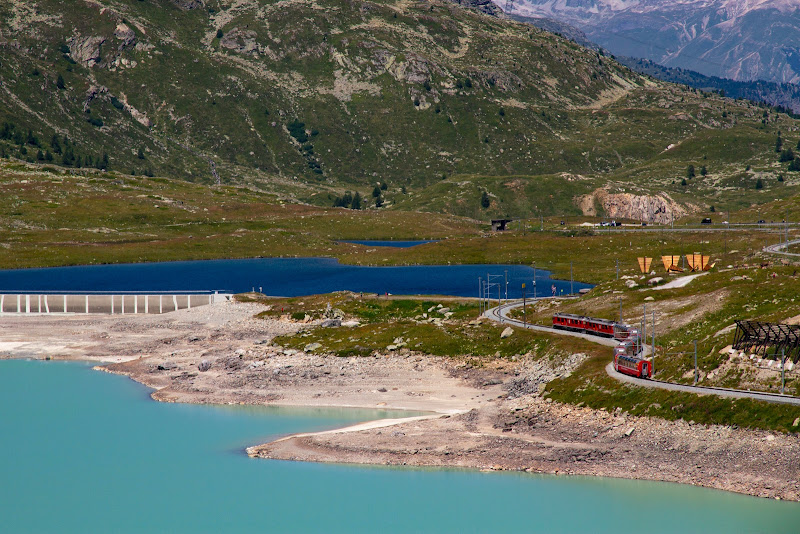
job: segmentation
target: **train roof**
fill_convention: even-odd
[[[582,320],[588,320],[597,323],[611,325],[619,324],[610,320],[594,318],[575,314],[559,313],[555,313],[554,317]]]

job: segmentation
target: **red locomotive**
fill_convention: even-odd
[[[578,332],[616,339],[621,342],[614,348],[614,368],[619,372],[642,378],[649,378],[652,373],[651,361],[641,358],[642,352],[639,331],[625,324],[603,319],[593,318],[571,314],[556,313],[553,317],[553,328]]]

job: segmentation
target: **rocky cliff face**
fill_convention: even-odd
[[[800,82],[800,4],[791,0],[687,0],[680,2],[668,0],[518,0],[514,6],[514,14],[553,18],[581,28],[590,39],[617,55],[647,58],[667,66],[691,69],[705,74],[746,81],[758,79],[794,83]]]
[[[617,219],[629,219],[652,223],[667,224],[691,212],[696,211],[696,207],[691,205],[683,206],[676,202],[668,194],[653,195],[636,195],[625,193],[610,193],[605,189],[598,189],[590,194],[579,197],[577,202],[584,215],[589,216],[605,215],[610,218]]]

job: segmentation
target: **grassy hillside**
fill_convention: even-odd
[[[779,129],[791,144],[797,121],[750,105],[646,79],[598,53],[526,24],[494,18],[445,1],[417,2],[314,0],[296,2],[153,0],[13,1],[0,4],[0,126],[0,155],[48,165],[101,167],[132,175],[158,175],[207,184],[220,180],[223,184],[246,184],[274,194],[328,206],[346,189],[359,192],[373,206],[372,188],[386,183],[382,206],[441,211],[484,218],[496,215],[529,216],[577,212],[574,194],[586,194],[598,186],[640,194],[667,193],[694,204],[741,202],[750,196],[751,173],[760,172],[771,187],[786,164],[777,165],[774,143]],[[681,188],[679,184],[688,166],[707,164],[714,186]],[[566,188],[554,187],[565,173],[578,178]],[[776,188],[773,198],[791,195],[796,189]],[[488,209],[480,205],[484,190],[492,198]],[[732,190],[730,197],[715,199],[720,190]],[[544,188],[555,200],[540,197]]]

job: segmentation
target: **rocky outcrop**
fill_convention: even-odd
[[[88,111],[93,100],[100,96],[108,93],[108,89],[104,86],[92,85],[87,91],[83,107],[83,111],[86,112]]]
[[[185,10],[189,10],[204,7],[205,4],[203,0],[172,0],[172,3],[181,9]]]
[[[128,26],[124,23],[119,23],[114,32],[114,37],[123,42],[118,49],[121,51],[129,46],[136,43],[136,35],[134,31]]]
[[[106,41],[105,37],[97,36],[82,37],[78,34],[69,39],[67,43],[70,51],[70,55],[72,59],[86,67],[92,67],[101,61],[101,46]]]
[[[604,189],[598,189],[591,193],[577,198],[576,202],[585,216],[597,216],[599,210],[608,217],[619,219],[630,219],[663,224],[669,223],[693,211],[693,206],[683,206],[675,201],[666,192],[659,195],[635,195],[627,193],[610,193]]]
[[[491,16],[497,17],[502,14],[502,10],[490,0],[451,0],[451,1],[464,7],[476,10]]]
[[[242,54],[255,54],[260,52],[262,47],[256,42],[257,33],[251,30],[241,30],[238,28],[233,28],[220,39],[220,45],[224,48]]]

